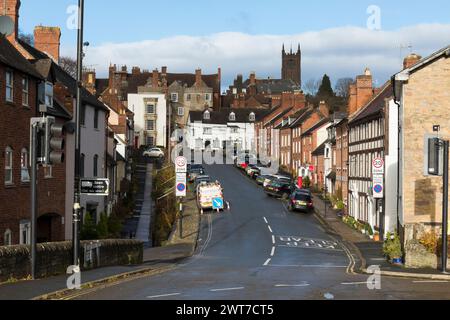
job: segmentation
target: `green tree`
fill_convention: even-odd
[[[109,219],[107,215],[103,213],[102,213],[98,224],[96,227],[97,234],[99,239],[106,239],[109,237],[108,222]]]
[[[309,177],[308,176],[304,178],[303,179],[303,188],[307,189],[311,187],[311,181]]]
[[[80,236],[81,240],[96,240],[98,239],[98,235],[97,231],[96,224],[92,217],[88,212],[85,216],[83,225],[82,226],[80,232]]]
[[[121,236],[122,228],[122,224],[121,219],[116,215],[118,214],[112,213],[108,220],[108,224],[109,236],[111,238],[118,238]]]
[[[322,99],[326,100],[326,99],[334,97],[335,95],[332,88],[331,83],[331,81],[328,75],[326,73],[323,77],[322,82],[319,88],[317,95],[319,97]]]

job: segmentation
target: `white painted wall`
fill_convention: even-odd
[[[139,147],[146,144],[145,143],[144,133],[145,129],[145,121],[146,105],[143,99],[150,98],[155,98],[159,100],[156,106],[156,113],[157,117],[156,122],[156,128],[157,134],[155,143],[159,146],[166,147],[167,109],[167,101],[165,95],[161,93],[143,93],[141,94],[128,94],[128,106],[131,111],[134,112],[134,128],[135,134],[139,136]]]

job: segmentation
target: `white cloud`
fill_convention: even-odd
[[[427,55],[450,44],[450,24],[422,24],[391,31],[371,31],[367,29],[355,27],[342,27],[291,35],[252,35],[243,33],[227,32],[198,37],[190,36],[177,36],[155,40],[125,43],[106,43],[87,49],[86,64],[95,67],[101,76],[105,76],[110,62],[119,65],[136,66],[150,70],[168,65],[169,72],[193,72],[197,67],[201,67],[205,73],[214,73],[221,66],[223,75],[223,86],[228,85],[239,72],[246,75],[256,70],[258,77],[280,77],[281,65],[281,46],[284,42],[288,51],[292,43],[294,51],[297,47],[297,43],[301,43],[303,54],[303,79],[319,78],[326,72],[333,79],[348,76],[353,77],[363,71],[365,67],[371,68],[375,78],[381,84],[391,75],[400,69],[403,57],[410,51],[406,48],[400,49],[401,45],[412,45],[415,53]],[[74,48],[62,48],[63,54],[74,56]]]

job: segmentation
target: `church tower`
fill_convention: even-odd
[[[285,48],[283,43],[282,54],[282,80],[292,80],[300,86],[301,86],[301,50],[299,43],[297,53],[293,53],[292,47],[290,53],[286,53]]]

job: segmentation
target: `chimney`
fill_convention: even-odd
[[[405,69],[407,69],[414,65],[422,59],[423,58],[419,55],[413,53],[404,58],[403,67]]]
[[[167,75],[167,66],[163,66],[162,69],[161,73],[162,73],[163,76]]]
[[[96,71],[92,69],[93,70],[87,70],[83,72],[83,84],[84,86],[90,93],[95,95],[96,93],[96,86],[95,88],[96,82]]]
[[[61,31],[59,27],[53,27],[37,26],[34,30],[34,44],[35,48],[45,53],[51,57],[56,63],[59,63],[60,53],[60,45]]]
[[[125,64],[123,67],[122,65],[121,72],[122,72],[126,73],[127,71],[127,67]]]
[[[306,104],[306,99],[302,91],[294,91],[294,112],[298,112],[297,111],[305,108]]]
[[[320,101],[319,106],[319,111],[326,117],[330,116],[329,115],[329,109],[326,102],[324,101]]]
[[[158,88],[159,86],[159,73],[158,69],[154,69],[152,75],[152,87],[154,88]]]
[[[14,23],[14,26],[13,33],[6,38],[12,43],[14,43],[17,41],[19,33],[18,31],[19,29],[19,13],[21,4],[21,0],[3,0],[5,1],[4,6],[6,7],[2,8],[2,9],[6,9],[6,13],[2,10],[2,14],[4,13],[12,19]],[[3,3],[2,2],[2,7],[3,7]]]
[[[281,107],[284,111],[285,110],[289,108],[294,106],[293,103],[293,93],[289,92],[283,92],[281,96]]]
[[[350,95],[348,107],[348,111],[349,115],[351,115],[356,112],[369,102],[369,101],[373,96],[374,92],[372,75],[370,69],[367,68],[364,73],[364,75],[360,75],[356,77],[356,83],[350,86]]]
[[[114,78],[115,74],[117,71],[117,67],[114,63],[114,65],[110,64],[109,71],[109,88],[112,89],[113,89],[114,83]]]
[[[195,84],[196,86],[200,86],[202,82],[202,71],[201,69],[197,69],[195,72]]]
[[[250,75],[250,85],[256,85],[256,76],[255,72],[252,72]]]
[[[139,75],[141,72],[139,67],[135,66],[132,68],[132,75]]]

